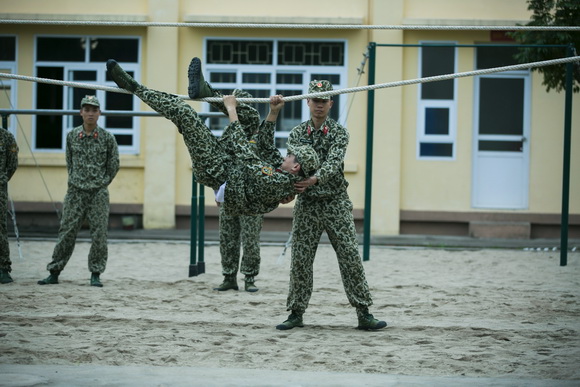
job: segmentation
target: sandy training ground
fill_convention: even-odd
[[[280,261],[281,246],[263,246],[261,271],[256,283],[260,289],[258,293],[212,291],[222,280],[218,245],[205,247],[206,274],[188,278],[189,246],[188,242],[110,242],[108,270],[101,276],[104,288],[90,287],[87,265],[88,243],[79,242],[72,258],[60,277],[60,285],[39,286],[36,281],[47,276],[46,269],[55,241],[21,241],[22,259],[15,241],[11,241],[14,283],[0,286],[2,305],[0,309],[0,364],[34,365],[157,366],[231,368],[377,374],[555,379],[580,379],[580,252],[570,252],[566,267],[559,266],[559,252],[497,249],[468,250],[371,247],[371,260],[364,263],[374,302],[371,313],[390,324],[386,329],[375,332],[358,331],[355,311],[346,300],[333,250],[329,245],[321,245],[315,263],[315,290],[304,319],[305,327],[279,332],[273,327],[287,318],[285,307],[289,279],[290,252]]]

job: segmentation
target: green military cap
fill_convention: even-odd
[[[332,84],[327,80],[314,80],[309,83],[309,85],[308,94],[315,93],[331,91],[333,90]],[[331,96],[323,96],[321,97],[315,97],[318,99],[331,99]]]
[[[96,96],[92,95],[86,95],[81,101],[81,105],[80,103],[81,108],[85,105],[91,105],[95,106],[100,107],[100,104]]]
[[[307,177],[313,175],[316,170],[320,167],[320,163],[318,155],[312,146],[308,145],[296,145],[288,147],[288,153],[292,154],[296,156],[296,161],[301,165],[301,169]]]

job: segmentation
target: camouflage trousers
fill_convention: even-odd
[[[301,314],[306,310],[313,291],[313,264],[319,242],[323,231],[327,233],[336,254],[343,284],[349,303],[358,309],[363,309],[373,304],[358,248],[358,244],[352,211],[352,203],[346,193],[336,197],[319,200],[299,196],[294,208],[292,235],[291,264],[289,291],[287,302],[287,309]]]
[[[236,275],[239,267],[241,273],[247,276],[257,276],[259,272],[261,258],[260,257],[260,234],[263,222],[263,215],[251,216],[231,216],[226,214],[223,206],[219,207],[219,215],[220,249],[222,270],[223,276]],[[243,253],[240,266],[240,243],[242,248]]]
[[[11,272],[11,265],[9,245],[8,237],[7,232],[7,212],[8,210],[7,205],[8,201],[7,184],[0,184],[0,270],[4,271]]]
[[[226,144],[221,144],[207,127],[194,109],[182,99],[175,95],[151,89],[141,85],[137,89],[134,94],[153,109],[174,123],[182,134],[192,162],[192,169],[197,181],[216,190],[226,181],[231,162],[230,147]],[[240,122],[251,122],[250,114],[258,114],[253,108],[244,108],[242,114],[239,118]],[[214,107],[224,110],[223,104],[215,103]]]
[[[92,242],[88,258],[88,270],[93,273],[101,273],[105,272],[108,255],[107,239],[108,233],[109,207],[109,193],[107,188],[87,191],[69,188],[63,202],[63,212],[60,224],[57,243],[53,252],[52,260],[47,266],[47,270],[60,272],[64,269],[74,250],[78,232],[86,219],[90,228],[90,234]]]

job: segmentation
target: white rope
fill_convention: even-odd
[[[290,102],[304,99],[319,98],[327,96],[379,89],[403,86],[422,83],[446,80],[457,78],[475,76],[494,73],[519,70],[580,61],[580,56],[569,57],[500,67],[434,76],[372,85],[335,90],[324,92],[314,93],[284,97],[285,102]],[[0,77],[65,86],[89,89],[102,90],[120,93],[131,94],[130,92],[116,87],[112,87],[90,84],[24,76],[15,74],[0,73]],[[239,98],[238,101],[248,103],[270,103],[269,98]],[[199,99],[199,101],[212,102],[218,102],[224,99],[221,97],[210,97]],[[185,95],[176,95],[183,99],[190,99]]]
[[[79,88],[84,88],[96,90],[101,90],[119,93],[132,94],[128,91],[117,87],[106,86],[91,84],[77,82],[54,80],[54,79],[25,76],[16,74],[0,73],[0,78],[7,78],[25,81],[42,83],[63,86],[67,86]]]
[[[517,30],[532,31],[580,31],[580,26],[519,26],[515,25],[503,26],[479,26],[475,25],[463,26],[427,25],[375,25],[341,24],[287,24],[265,23],[231,23],[187,22],[154,22],[90,21],[72,20],[68,21],[46,20],[8,20],[0,20],[0,24],[56,25],[63,26],[110,26],[155,27],[183,27],[206,28],[241,28],[264,29],[331,29],[354,30],[427,30],[476,31],[480,30],[513,31]]]

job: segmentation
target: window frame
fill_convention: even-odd
[[[80,81],[80,83],[117,87],[113,80],[107,81],[107,72],[105,63],[101,62],[90,61],[89,52],[86,48],[84,62],[42,61],[37,60],[39,38],[70,38],[105,39],[109,40],[120,39],[137,41],[137,55],[136,62],[124,62],[120,63],[126,71],[133,72],[135,80],[139,81],[141,74],[142,38],[138,36],[116,35],[97,35],[75,34],[68,35],[54,34],[34,34],[34,75],[38,76],[39,67],[53,67],[62,68],[64,81],[73,81],[70,77],[73,71],[96,71],[96,81]],[[120,154],[140,154],[140,118],[132,115],[132,128],[110,128],[106,126],[106,115],[101,114],[98,124],[114,135],[133,135],[132,145],[118,145]],[[61,130],[61,148],[40,148],[36,146],[38,130],[37,115],[33,115],[32,126],[32,152],[61,153],[66,152],[66,137],[69,132],[74,129],[73,122],[73,115],[63,115]],[[73,101],[73,87],[63,86],[62,90],[63,110],[75,110],[74,106],[80,101]],[[101,111],[105,111],[107,104],[107,91],[94,89],[94,93],[101,103]],[[140,111],[140,105],[138,97],[132,96],[133,107],[131,111]],[[38,92],[37,87],[33,87],[33,105],[37,110]]]
[[[15,44],[14,61],[0,61],[0,68],[6,69],[10,71],[10,74],[16,74],[18,67],[19,42],[18,35],[12,34],[0,34],[3,37],[11,37],[15,39]],[[14,79],[4,78],[0,78],[0,82],[5,85],[10,89],[9,99],[10,109],[17,109],[18,95],[17,81]],[[13,115],[12,114],[8,116],[8,124],[6,129],[16,137],[17,135],[17,119],[12,119]],[[2,126],[1,122],[0,126]]]
[[[453,80],[453,99],[422,99],[422,82],[417,89],[417,121],[416,134],[417,138],[416,145],[416,156],[418,160],[422,160],[455,161],[457,152],[457,78]],[[449,108],[449,113],[448,134],[427,134],[425,125],[426,123],[426,112],[428,108]],[[427,156],[421,155],[421,144],[452,144],[451,156]],[[419,45],[433,45],[456,46],[458,41],[420,41]],[[419,77],[422,78],[424,70],[422,66],[423,52],[423,46],[421,46],[418,55],[418,67]],[[453,69],[453,73],[457,73],[458,57],[458,47],[454,47]]]
[[[212,73],[236,73],[236,82],[211,82],[212,87],[218,90],[226,89],[245,88],[268,90],[270,95],[274,94],[280,89],[296,91],[301,95],[307,93],[309,83],[313,74],[319,73],[337,75],[341,78],[339,83],[333,83],[334,90],[346,88],[348,76],[348,39],[311,39],[281,38],[238,38],[218,36],[204,36],[202,54],[203,72],[206,79],[210,81]],[[210,40],[218,40],[229,41],[234,40],[273,41],[272,65],[238,64],[207,64],[207,45]],[[280,41],[317,42],[337,42],[343,44],[344,51],[343,66],[334,66],[278,65],[278,50]],[[244,73],[271,73],[270,83],[254,83],[243,84],[242,79]],[[277,74],[300,74],[302,78],[302,84],[277,84]],[[341,98],[339,104],[335,104],[334,109],[338,108],[338,122],[342,125],[346,125],[346,116],[342,113],[346,111],[347,100],[346,96]],[[287,139],[292,127],[277,127],[275,134],[275,139]],[[304,98],[301,102],[301,115],[299,123],[309,119],[310,115],[306,100]],[[214,135],[219,136],[223,133],[223,129],[211,130]],[[207,103],[202,106],[203,112],[209,112],[211,107]],[[284,154],[286,147],[278,149]]]

